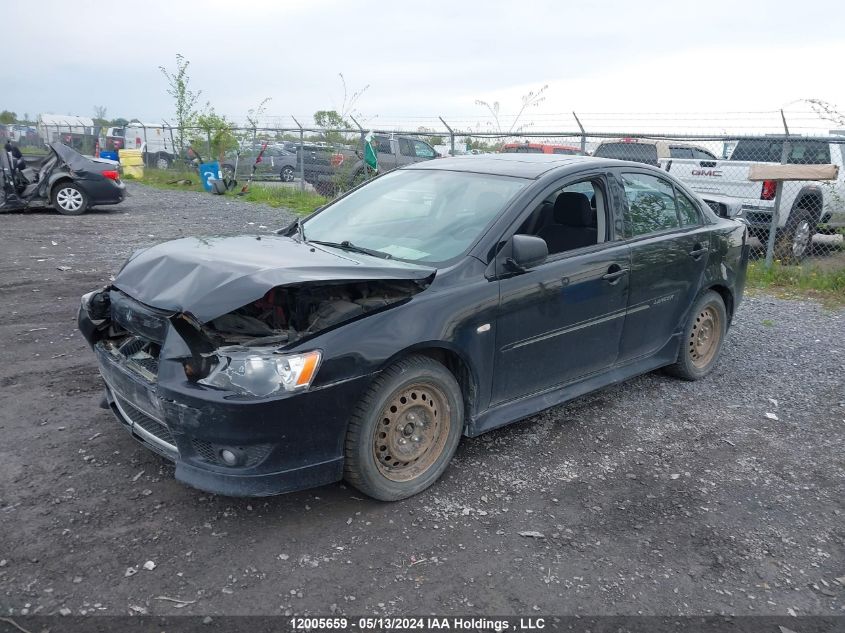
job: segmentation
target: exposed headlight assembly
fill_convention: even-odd
[[[215,353],[218,361],[207,376],[197,382],[203,384],[259,397],[264,397],[279,392],[292,392],[307,389],[311,384],[317,372],[322,354],[317,350],[299,354],[278,354],[275,349],[250,348],[239,346],[231,346],[218,349]]]

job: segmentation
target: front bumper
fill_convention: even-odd
[[[103,342],[94,342],[93,346],[106,388],[106,401],[121,425],[149,449],[174,462],[176,479],[204,491],[230,496],[266,496],[319,486],[341,480],[343,470],[343,447],[349,413],[371,377],[365,376],[300,393],[260,399],[246,399],[232,393],[191,383],[185,378],[181,363],[176,360],[159,360],[156,377],[144,376],[106,348]],[[90,332],[93,325],[84,310],[80,310],[79,321],[83,333]],[[235,465],[226,464],[221,454],[225,449],[239,459]]]

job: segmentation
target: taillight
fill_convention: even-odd
[[[102,176],[108,179],[115,180],[115,181],[119,180],[119,172],[115,170],[105,170],[101,172]]]
[[[341,166],[343,163],[345,158],[343,154],[339,153],[333,153],[330,158],[330,162],[331,166],[336,168]]]
[[[765,180],[762,184],[762,189],[760,199],[763,200],[774,200],[776,196],[777,182],[773,180]]]

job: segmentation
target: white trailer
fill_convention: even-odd
[[[38,135],[48,144],[58,141],[62,142],[64,135],[81,136],[91,136],[95,135],[95,126],[93,120],[89,117],[83,117],[72,115],[50,114],[39,114],[36,127]]]

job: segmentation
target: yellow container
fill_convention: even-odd
[[[129,166],[143,166],[143,155],[141,150],[137,149],[119,149],[119,161],[124,167]]]
[[[144,165],[126,165],[122,167],[122,172],[125,177],[129,177],[137,179],[142,179],[144,175]]]

